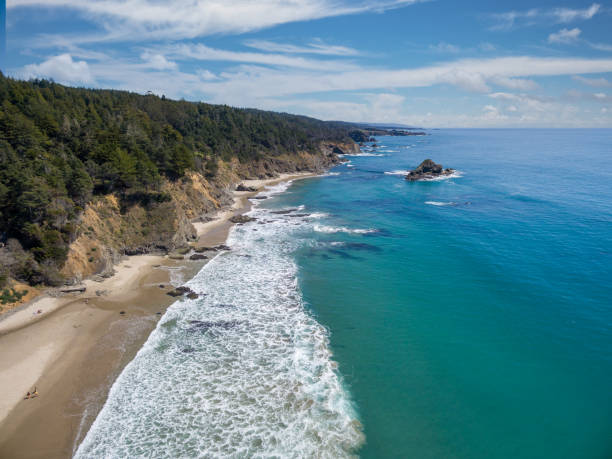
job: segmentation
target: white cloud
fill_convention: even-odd
[[[573,76],[572,75],[572,79],[588,86],[599,88],[608,87],[612,87],[612,82],[604,78],[587,78],[577,75]]]
[[[343,46],[326,44],[320,40],[316,40],[310,43],[306,46],[300,46],[263,40],[249,40],[244,43],[247,46],[263,51],[290,54],[310,54],[342,56],[355,56],[360,53],[355,49]]]
[[[557,17],[559,22],[567,23],[579,19],[586,20],[590,19],[598,13],[601,9],[601,4],[594,3],[589,7],[585,9],[580,9],[558,8],[553,11],[553,15]]]
[[[60,55],[51,57],[39,64],[34,64],[26,65],[20,73],[21,77],[26,79],[35,78],[43,78],[52,79],[58,82],[66,84],[90,84],[95,83],[91,73],[87,61],[74,61],[70,54],[62,54]]]
[[[174,70],[178,68],[176,62],[170,61],[162,54],[157,53],[153,53],[146,51],[141,54],[141,60],[145,61],[145,65],[150,68],[157,70]]]
[[[208,70],[200,70],[199,72],[198,70],[198,75],[202,80],[207,81],[211,81],[219,79],[219,77],[213,73]]]
[[[347,62],[311,59],[297,56],[290,56],[283,54],[277,54],[246,52],[233,51],[214,48],[201,44],[182,44],[169,46],[160,49],[164,54],[169,55],[176,59],[181,60],[222,61],[227,62],[250,63],[262,65],[269,65],[279,67],[286,67],[302,69],[317,70],[327,69],[331,67],[337,71],[344,70],[354,70],[356,66]]]
[[[551,33],[548,38],[548,43],[565,43],[563,44],[571,43],[577,41],[582,31],[578,28],[571,29],[563,28],[559,32],[555,33]]]
[[[362,0],[357,2],[345,0],[231,0],[166,0],[162,2],[152,0],[9,0],[6,8],[47,7],[61,7],[75,10],[83,14],[92,21],[101,24],[107,31],[106,35],[96,39],[132,40],[137,41],[153,39],[180,39],[226,33],[244,33],[282,24],[371,11],[382,11],[409,5],[419,0]]]
[[[593,3],[590,7],[583,9],[557,8],[547,10],[543,10],[535,8],[521,11],[512,11],[490,15],[497,23],[490,28],[490,30],[507,30],[517,26],[530,26],[545,21],[552,21],[558,23],[569,23],[578,20],[588,20],[592,18],[601,11],[601,4]]]
[[[483,118],[488,121],[499,121],[506,120],[508,117],[500,112],[500,110],[496,107],[491,105],[487,105],[482,108],[483,114]]]

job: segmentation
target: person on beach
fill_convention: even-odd
[[[27,392],[26,396],[25,396],[24,400],[26,400],[31,398],[31,396],[30,392]]]
[[[32,393],[31,398],[37,397],[38,395],[37,389],[35,386],[33,394]]]

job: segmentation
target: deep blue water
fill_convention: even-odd
[[[305,302],[320,323],[329,329],[333,356],[363,424],[366,442],[360,452],[364,458],[400,457],[429,458],[612,458],[612,130],[434,130],[424,137],[379,137],[378,156],[349,157],[351,164],[334,168],[335,175],[296,182],[289,191],[266,205],[280,207],[304,205],[307,211],[328,213],[305,238],[310,239],[295,252],[300,286]],[[439,182],[409,183],[402,176],[383,173],[414,168],[426,157],[459,170],[463,176]]]

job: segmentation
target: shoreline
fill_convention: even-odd
[[[181,271],[183,284],[200,271],[207,261],[176,261],[160,255],[126,256],[115,268],[115,275],[101,282],[85,280],[85,293],[55,298],[45,294],[0,319],[0,390],[3,395],[0,401],[0,457],[71,457],[102,407],[113,382],[142,346],[168,307],[178,299],[166,295],[171,288],[171,273]],[[212,221],[194,223],[198,233],[198,245],[213,246],[225,243],[233,223],[228,220],[233,216],[247,213],[251,207],[249,199],[266,187],[277,183],[318,176],[314,173],[293,173],[270,179],[241,181],[244,185],[256,188],[255,192],[234,192],[234,204],[229,208],[219,210]],[[36,398],[23,401],[24,395],[36,387],[40,395]]]

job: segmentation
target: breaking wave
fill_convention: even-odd
[[[111,388],[107,401],[76,453],[75,458],[172,457],[351,457],[363,442],[362,427],[332,359],[327,330],[317,322],[305,307],[297,281],[297,269],[292,256],[307,232],[318,227],[325,231],[370,232],[312,225],[310,218],[326,214],[273,214],[257,205],[249,214],[259,220],[232,229],[228,242],[232,249],[215,257],[187,284],[201,296],[197,300],[182,299],[171,306],[138,354],[125,368]],[[289,184],[280,184],[266,190],[263,194],[272,195],[286,189]]]
[[[454,206],[458,204],[454,202],[448,202],[430,201],[426,201],[425,204],[435,206],[440,206],[438,207],[445,206]]]
[[[350,234],[364,234],[375,233],[379,231],[376,229],[353,229],[345,227],[338,227],[322,225],[316,224],[313,229],[317,232],[334,234],[332,233],[341,233],[339,232]]]

